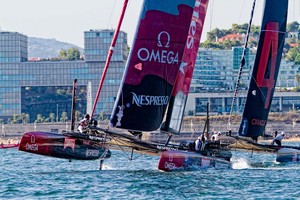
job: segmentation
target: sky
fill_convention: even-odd
[[[49,38],[54,38],[59,41],[71,43],[81,47],[84,46],[83,32],[92,29],[107,29],[116,28],[123,3],[123,0],[31,0],[0,0],[0,29],[3,31],[10,31],[19,32],[30,37]],[[223,29],[230,28],[233,23],[241,24],[248,23],[251,11],[253,0],[210,0],[208,11],[206,18],[201,41],[205,40],[207,32],[215,28],[219,28]],[[143,0],[130,0],[121,29],[128,33],[128,44],[131,45],[135,32],[135,28],[138,20]],[[300,22],[300,0],[289,0],[288,22],[296,21]],[[261,21],[263,5],[264,0],[257,0],[255,13],[253,21],[253,25],[260,25]]]

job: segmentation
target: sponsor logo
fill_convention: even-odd
[[[112,140],[110,138],[106,138],[94,136],[89,136],[89,139],[99,141],[105,142],[110,141]]]
[[[262,126],[266,126],[266,120],[256,119],[252,119],[251,122],[252,125]]]
[[[176,167],[174,163],[165,162],[165,169],[171,169],[169,170],[176,169]]]
[[[178,150],[178,149],[173,147],[161,146],[157,145],[157,149],[162,150]]]
[[[140,107],[145,106],[156,106],[167,105],[169,101],[169,97],[167,96],[158,96],[142,95],[138,95],[132,92],[131,92],[133,96],[132,100],[132,104],[135,104]]]
[[[157,46],[161,49],[148,49],[144,47],[139,49],[137,53],[138,58],[142,61],[163,63],[170,64],[177,64],[179,63],[178,56],[178,52],[175,52],[168,50],[171,39],[169,32],[163,31],[158,34],[157,42]],[[166,39],[163,42],[162,38]]]
[[[86,157],[98,157],[100,153],[99,150],[95,150],[87,149],[86,152]]]
[[[246,132],[245,132],[248,125],[248,121],[249,120],[245,119],[244,118],[242,127],[242,131],[241,135],[246,135]]]
[[[27,142],[26,146],[26,150],[33,151],[38,151],[38,145],[36,144],[28,144]]]
[[[210,159],[204,158],[202,158],[201,161],[201,166],[206,167],[210,166]]]
[[[293,157],[292,158],[292,162],[297,162],[297,153],[294,153]]]
[[[33,135],[31,135],[30,140],[30,145],[28,142],[25,147],[27,149],[25,150],[34,151],[38,151],[38,146],[35,142],[35,136]]]
[[[65,138],[64,145],[64,149],[66,149],[68,147],[72,148],[73,152],[75,148],[75,139],[73,138]]]

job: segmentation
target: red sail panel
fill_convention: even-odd
[[[144,131],[152,131],[159,128],[165,113],[180,65],[182,62],[182,58],[189,31],[195,0],[145,0],[143,6],[133,46],[126,67],[121,86],[111,117],[111,126],[131,130]]]
[[[162,127],[162,130],[174,133],[179,133],[180,131],[182,119],[184,115],[184,111],[189,91],[194,69],[195,64],[199,47],[206,14],[207,9],[209,0],[196,0],[194,8],[193,15],[190,25],[188,39],[185,48],[179,72],[177,76],[175,84],[170,101],[166,117],[166,121]]]
[[[257,137],[262,135],[265,130],[265,128],[275,88],[277,78],[279,70],[282,54],[285,39],[288,4],[288,0],[266,0],[265,3],[263,19],[261,28],[261,32],[256,56],[246,102],[242,120],[239,130],[239,135],[249,137],[256,139]]]

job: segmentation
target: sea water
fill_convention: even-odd
[[[275,162],[275,154],[259,154],[233,151],[233,169],[201,169],[189,171],[163,172],[157,169],[159,157],[135,154],[131,157],[130,153],[119,151],[112,151],[112,157],[104,162],[103,170],[99,170],[99,161],[71,161],[41,156],[18,151],[17,149],[0,149],[0,199],[121,199],[168,199],[172,200],[177,199],[294,199],[300,199],[300,163],[279,164]]]

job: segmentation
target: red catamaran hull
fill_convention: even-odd
[[[57,134],[44,132],[28,132],[23,135],[20,143],[19,150],[36,154],[60,158],[82,160],[93,160],[101,158],[102,159],[111,157],[111,153],[106,147],[98,143],[74,136],[61,134]]]
[[[197,168],[208,168],[212,167],[220,169],[220,168],[225,169],[233,168],[232,167],[231,163],[228,161],[212,157],[207,157],[195,152],[179,151],[167,150],[162,153],[161,157],[159,162],[158,169],[165,171],[181,170]]]
[[[12,148],[16,148],[19,147],[19,144],[0,144],[0,149]]]

